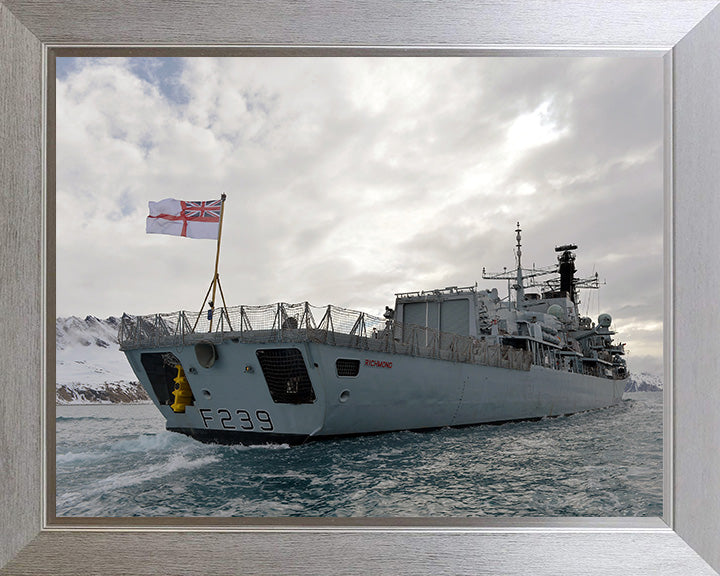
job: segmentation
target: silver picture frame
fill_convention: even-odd
[[[525,574],[530,566],[534,574],[715,574],[720,567],[720,451],[720,388],[713,385],[719,369],[720,343],[712,337],[713,299],[720,275],[713,252],[720,235],[712,220],[720,207],[717,129],[720,124],[720,11],[716,0],[575,1],[459,0],[451,4],[433,0],[302,2],[153,2],[104,0],[39,3],[28,0],[0,0],[0,192],[5,210],[0,211],[0,341],[3,345],[0,381],[0,574],[198,574],[248,572],[259,574],[450,573]],[[665,198],[665,453],[664,518],[462,519],[301,520],[255,519],[249,521],[172,519],[88,519],[62,524],[54,516],[54,448],[46,431],[54,421],[53,358],[54,349],[53,254],[53,169],[52,113],[48,114],[52,55],[65,49],[192,50],[223,48],[314,54],[386,53],[437,56],[448,54],[554,55],[615,54],[664,58],[666,75]]]

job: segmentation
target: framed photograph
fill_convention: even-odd
[[[218,27],[213,31],[180,10],[179,27],[193,32],[178,36],[155,30],[139,12],[90,14],[78,7],[61,9],[53,22],[22,1],[0,4],[1,28],[13,55],[3,63],[17,81],[4,86],[1,96],[11,112],[2,135],[16,144],[6,158],[10,212],[4,231],[3,268],[26,271],[9,282],[1,304],[11,327],[30,317],[38,329],[31,348],[10,337],[8,383],[24,388],[1,425],[10,441],[1,445],[13,475],[2,474],[9,489],[3,499],[3,533],[2,564],[10,562],[9,568],[51,573],[61,565],[80,572],[84,562],[125,573],[141,570],[141,554],[128,554],[129,549],[145,550],[142,562],[151,562],[159,571],[198,572],[211,561],[228,567],[242,565],[255,572],[335,573],[350,555],[363,570],[398,573],[474,571],[481,565],[496,573],[523,573],[523,555],[541,556],[545,572],[615,566],[617,573],[672,573],[680,565],[696,574],[712,574],[718,563],[710,536],[717,532],[717,501],[700,497],[697,477],[717,481],[720,465],[711,452],[716,416],[698,410],[711,399],[700,381],[711,377],[711,366],[696,368],[697,359],[714,351],[711,339],[698,339],[696,321],[706,317],[679,278],[695,277],[699,257],[693,245],[713,246],[717,236],[711,223],[713,167],[701,161],[705,152],[694,135],[718,119],[718,111],[695,95],[717,84],[716,76],[699,73],[695,65],[706,57],[715,41],[719,18],[714,3],[668,4],[661,15],[656,7],[643,6],[643,18],[651,18],[655,26],[631,28],[638,15],[631,17],[620,7],[608,18],[583,6],[598,27],[592,34],[569,27],[563,41],[556,41],[553,24],[539,29],[520,25],[510,33],[526,55],[553,55],[561,44],[583,45],[589,54],[607,57],[618,44],[631,56],[649,48],[651,58],[663,58],[665,78],[665,164],[664,249],[665,341],[665,485],[663,518],[604,520],[599,518],[527,519],[489,521],[403,518],[339,521],[322,517],[294,522],[257,518],[241,523],[220,519],[196,523],[187,518],[126,520],[89,517],[63,526],[55,517],[50,485],[54,485],[55,447],[43,431],[52,424],[55,389],[45,388],[45,375],[53,381],[55,333],[54,287],[44,282],[57,274],[55,253],[45,249],[54,230],[50,224],[59,211],[57,198],[38,191],[56,189],[58,173],[43,170],[44,161],[58,154],[51,137],[45,150],[38,122],[47,118],[47,130],[54,130],[54,115],[41,105],[53,73],[50,53],[84,44],[197,43],[208,37],[216,44],[255,45],[268,42],[286,46],[333,45],[324,55],[355,55],[352,45],[417,47],[421,56],[488,56],[479,49],[428,49],[428,44],[495,46],[505,37],[497,7],[464,6],[438,21],[441,6],[427,5],[418,14],[429,27],[421,34],[415,26],[405,33],[384,23],[380,5],[362,15],[369,20],[365,32],[339,25],[352,10],[350,5],[322,16],[306,16],[306,26],[297,26],[290,42],[282,38],[293,17],[281,6],[239,9],[233,12],[238,29],[226,28],[227,13],[214,5],[203,16]],[[519,22],[537,22],[537,7],[518,15]],[[180,542],[181,556],[169,561],[164,551]],[[717,273],[710,271],[694,285],[709,286]],[[477,32],[471,21],[487,21],[487,31]],[[709,203],[698,215],[698,197]],[[544,12],[551,23],[562,15]],[[127,17],[139,25],[120,27]],[[50,558],[68,558],[53,566]],[[18,242],[34,249],[20,251]]]
[[[56,210],[56,385],[56,512],[59,522],[88,517],[454,517],[536,516],[657,517],[662,515],[663,136],[663,57],[285,57],[232,55],[188,57],[66,56],[56,48],[54,97]],[[152,403],[132,407],[134,397]],[[72,214],[87,215],[80,226]]]

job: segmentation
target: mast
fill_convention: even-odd
[[[576,270],[574,262],[576,257],[572,250],[577,250],[577,245],[573,244],[558,246],[554,249],[557,253],[563,253],[558,256],[558,272],[560,275],[560,285],[559,290],[570,298],[573,303],[577,304],[577,292],[576,288],[577,282],[575,275]]]
[[[193,326],[192,331],[194,332],[202,315],[206,303],[210,296],[209,306],[207,316],[209,323],[209,328],[208,332],[212,332],[214,316],[216,291],[219,287],[221,297],[223,302],[223,312],[228,323],[230,326],[230,320],[226,312],[227,307],[222,288],[220,283],[218,270],[219,266],[219,258],[222,232],[222,228],[224,213],[224,205],[226,198],[226,193],[221,194],[221,209],[219,221],[217,243],[215,265],[213,277]]]
[[[561,253],[558,257],[558,265],[538,268],[533,265],[532,269],[523,270],[522,265],[521,223],[517,222],[516,235],[516,270],[509,270],[504,267],[502,273],[489,273],[483,266],[482,273],[483,279],[498,280],[508,280],[508,309],[511,309],[511,288],[516,290],[518,308],[524,305],[524,283],[527,278],[529,287],[541,286],[534,280],[540,276],[552,274],[559,274],[560,278],[545,281],[546,286],[550,288],[551,293],[544,292],[543,296],[550,294],[552,299],[564,293],[577,307],[579,303],[578,294],[578,288],[599,288],[600,283],[597,272],[592,278],[576,278],[575,255],[573,251],[579,247],[574,244],[569,244],[555,247],[556,253]]]
[[[517,222],[516,235],[517,244],[516,247],[517,249],[516,254],[517,264],[516,279],[517,305],[519,306],[524,298],[524,293],[523,278],[521,262],[521,230],[519,222]]]
[[[217,287],[219,283],[218,270],[222,231],[224,212],[224,204],[226,199],[226,195],[224,192],[221,196],[221,208],[216,251],[215,267],[212,284],[212,294],[210,302],[210,324],[209,331],[212,332],[214,306]]]
[[[508,308],[511,309],[511,289],[515,287],[517,298],[517,303],[518,307],[522,306],[525,298],[524,286],[525,278],[529,279],[529,286],[537,286],[535,278],[541,276],[556,273],[556,267],[537,268],[533,265],[533,269],[523,270],[522,265],[522,257],[521,230],[519,222],[517,222],[516,235],[516,262],[517,266],[515,270],[508,270],[504,267],[502,273],[488,273],[483,266],[482,275],[483,279],[502,280],[507,280],[508,284]]]

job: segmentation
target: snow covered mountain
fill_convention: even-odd
[[[68,318],[56,318],[56,400],[58,404],[80,403],[149,401],[149,399],[119,348],[117,336],[120,319],[112,317],[102,320],[90,315],[83,319],[72,316]]]
[[[654,392],[663,390],[663,383],[662,378],[656,375],[644,372],[637,374],[629,374],[626,383],[625,392]]]

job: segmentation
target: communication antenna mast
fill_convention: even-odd
[[[535,280],[536,277],[552,274],[556,272],[556,267],[536,268],[534,264],[531,269],[522,269],[522,240],[520,224],[521,223],[517,222],[516,235],[516,248],[515,253],[517,266],[515,270],[509,270],[503,266],[503,272],[498,273],[494,272],[488,272],[484,266],[482,272],[483,279],[500,280],[507,280],[508,284],[508,307],[511,308],[512,294],[511,289],[515,288],[517,296],[517,301],[518,305],[522,305],[525,297],[524,288],[525,281],[529,281],[529,286],[533,287],[538,285]]]
[[[516,254],[517,264],[516,286],[517,296],[517,302],[519,303],[523,301],[524,295],[523,276],[522,272],[521,257],[522,254],[521,249],[521,230],[519,222],[517,222],[516,234],[517,246],[516,244],[517,250]]]

